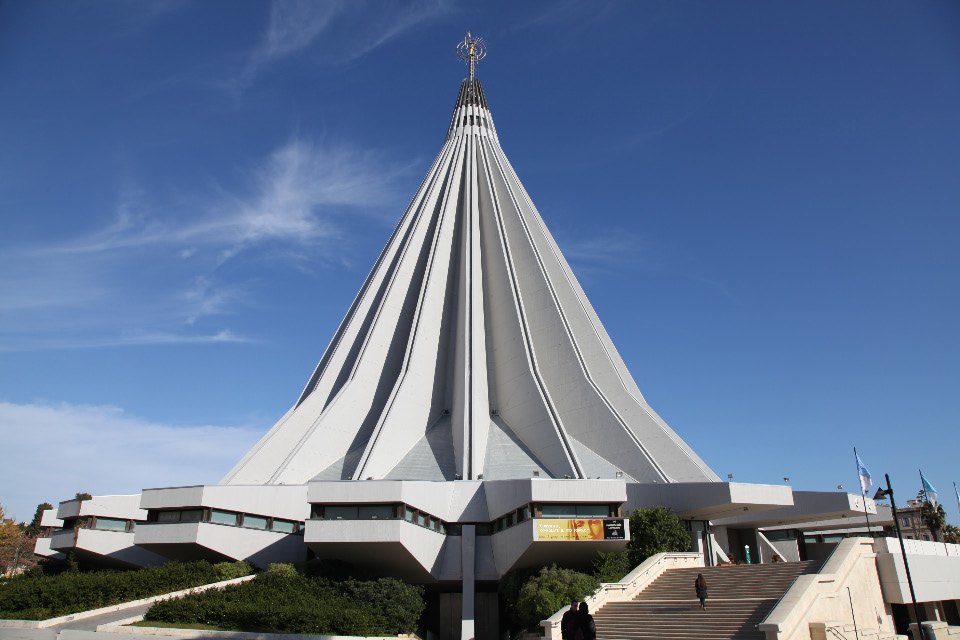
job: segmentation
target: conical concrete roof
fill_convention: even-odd
[[[298,484],[312,480],[410,479],[429,480],[530,478],[536,471],[540,477],[613,478],[617,473],[640,482],[706,481],[720,480],[645,401],[567,263],[504,154],[479,80],[467,79],[461,86],[445,143],[363,285],[295,405],[223,479],[222,484]]]

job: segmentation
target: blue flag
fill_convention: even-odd
[[[935,506],[937,503],[937,499],[938,493],[935,488],[931,485],[923,475],[921,470],[920,473],[924,492],[926,496],[928,501],[932,502]]]
[[[855,452],[858,471],[862,492],[865,493],[867,488],[873,484],[872,480],[872,476],[859,457],[859,455]]]

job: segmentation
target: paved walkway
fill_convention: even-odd
[[[0,627],[0,640],[54,640],[61,630],[95,631],[97,626],[143,614],[153,604],[145,604],[118,611],[114,611],[86,618],[63,623],[42,629],[32,629]]]

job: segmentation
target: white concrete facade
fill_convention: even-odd
[[[135,544],[170,559],[184,561],[203,559],[214,561],[246,560],[263,569],[273,562],[304,561],[308,552],[303,541],[303,523],[309,516],[309,508],[306,485],[198,486],[145,489],[138,503],[148,515],[145,522],[137,526]]]
[[[501,149],[480,81],[464,80],[444,145],[296,403],[221,482],[225,484],[300,484],[315,480],[401,479],[406,480],[503,479],[531,477],[622,478],[643,482],[707,482],[719,479],[645,401],[548,230]]]
[[[626,483],[621,480],[528,480],[432,482],[416,481],[311,482],[309,486],[309,501],[324,508],[346,505],[391,505],[396,509],[374,517],[331,515],[318,512],[307,524],[305,541],[318,557],[345,560],[361,566],[386,568],[389,574],[420,583],[452,581],[461,582],[472,573],[476,580],[496,581],[512,568],[540,565],[562,557],[568,563],[588,565],[599,551],[612,552],[623,548],[629,538],[629,526],[619,514],[626,495]],[[625,536],[621,539],[597,539],[543,540],[537,532],[560,520],[598,521],[621,522]],[[542,516],[552,505],[579,506],[584,510],[593,510],[593,515],[580,517],[571,515]],[[472,535],[474,554],[465,554],[465,535]],[[403,511],[416,513],[407,519]]]
[[[50,559],[61,560],[66,558],[66,554],[51,548],[51,539],[54,531],[63,527],[63,521],[56,517],[58,510],[50,508],[42,511],[40,524],[41,530],[36,542],[34,551],[35,555]]]
[[[147,511],[139,508],[140,495],[114,495],[110,496],[96,496],[83,500],[77,499],[61,502],[56,514],[62,528],[55,530],[49,540],[49,549],[67,556],[71,553],[82,563],[117,568],[132,568],[158,565],[167,562],[165,558],[134,544],[134,528],[147,519]]]

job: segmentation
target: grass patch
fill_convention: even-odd
[[[173,628],[178,629],[204,630],[223,631],[231,631],[231,629],[224,629],[211,625],[198,623],[190,624],[170,623],[155,621],[139,621],[123,626],[138,627]]]

